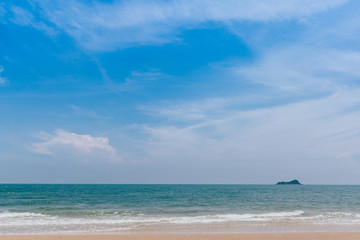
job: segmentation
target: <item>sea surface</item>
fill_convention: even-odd
[[[350,185],[345,186],[335,185],[291,185],[287,186],[267,185],[112,185],[10,184],[0,184],[0,235],[15,234],[68,234],[95,233],[178,232],[290,232],[313,231],[360,231],[360,186]]]

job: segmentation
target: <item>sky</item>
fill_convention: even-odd
[[[287,0],[169,0],[147,1],[143,0],[109,1],[5,0],[0,3],[0,183],[115,183],[272,184],[278,181],[297,179],[306,184],[360,184],[360,2],[355,0]]]

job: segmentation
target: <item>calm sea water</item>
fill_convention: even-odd
[[[147,232],[167,231],[204,232],[246,232],[317,231],[360,231],[360,186],[334,186],[314,185],[292,186],[260,185],[80,185],[2,184],[0,188],[0,234],[39,234],[74,233]]]

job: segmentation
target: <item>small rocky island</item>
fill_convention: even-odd
[[[279,182],[275,185],[303,185],[297,180],[293,180],[289,182]]]

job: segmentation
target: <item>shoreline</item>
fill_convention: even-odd
[[[303,232],[301,233],[218,233],[220,234],[215,233],[209,234],[209,233],[173,234],[166,233],[146,234],[139,233],[129,234],[92,234],[70,235],[0,235],[0,240],[341,240],[356,240],[360,239],[360,232]]]

